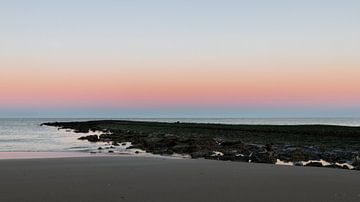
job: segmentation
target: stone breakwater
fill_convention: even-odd
[[[153,154],[168,155],[178,154],[183,155],[188,155],[194,158],[201,158],[218,160],[237,161],[259,163],[268,163],[275,164],[279,162],[294,165],[323,167],[360,170],[360,160],[359,156],[360,146],[360,127],[354,127],[333,126],[321,125],[286,126],[258,125],[232,125],[218,124],[174,123],[148,122],[122,121],[109,121],[69,122],[61,122],[45,123],[42,125],[57,127],[63,129],[70,129],[80,133],[95,132],[101,132],[101,134],[90,135],[79,137],[80,140],[86,140],[92,142],[110,142],[115,147],[127,142],[132,142],[128,149],[140,149]]]

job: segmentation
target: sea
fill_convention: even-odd
[[[3,152],[87,152],[85,153],[99,151],[99,147],[107,148],[111,147],[106,143],[91,143],[87,141],[83,141],[76,139],[83,135],[67,130],[60,130],[55,127],[41,126],[41,123],[59,121],[78,121],[101,120],[103,119],[89,119],[59,118],[55,119],[37,118],[0,118],[0,153]],[[350,126],[360,126],[360,118],[147,118],[127,119],[123,118],[117,120],[128,120],[168,122],[176,122],[176,121],[192,123],[210,123],[233,124],[246,124],[279,125],[296,125],[319,124]],[[120,151],[126,149],[120,147]]]

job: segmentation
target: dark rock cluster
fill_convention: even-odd
[[[277,159],[287,162],[293,162],[297,165],[302,165],[301,161],[318,160],[325,160],[331,164],[325,167],[334,168],[349,168],[345,165],[342,166],[335,163],[345,163],[352,162],[352,166],[356,169],[360,170],[360,160],[358,150],[329,146],[323,147],[324,141],[320,142],[313,141],[314,145],[304,144],[294,144],[295,141],[299,142],[297,135],[293,136],[286,134],[284,128],[276,129],[270,128],[268,133],[275,137],[273,142],[262,141],[269,138],[263,134],[263,130],[260,134],[253,125],[251,131],[246,131],[246,136],[242,135],[241,131],[235,130],[226,126],[222,128],[205,125],[189,124],[184,128],[181,123],[177,123],[161,125],[157,123],[152,123],[141,124],[138,122],[123,122],[119,121],[109,122],[95,122],[46,123],[45,125],[54,126],[66,129],[72,129],[76,132],[80,132],[99,131],[104,133],[100,135],[89,135],[80,137],[79,140],[87,140],[91,142],[111,142],[114,147],[125,142],[131,142],[132,146],[128,149],[137,148],[153,154],[169,155],[176,154],[189,155],[193,158],[201,158],[219,160],[261,163],[276,163]],[[320,162],[311,162],[305,165],[308,166],[323,167]],[[352,128],[349,133],[354,140],[360,140]],[[276,141],[276,137],[281,137],[282,134],[288,141]],[[251,134],[253,137],[253,141],[245,141]],[[304,132],[304,136],[312,138],[310,135]],[[339,132],[346,131],[346,129],[340,128]],[[303,130],[308,132],[308,127]],[[233,133],[239,134],[241,135],[233,135]],[[291,131],[296,131],[290,128]]]
[[[91,142],[112,142],[112,145],[118,145],[123,142],[132,142],[132,146],[127,149],[140,149],[155,154],[167,155],[178,154],[189,155],[193,158],[200,158],[230,161],[237,161],[259,163],[276,163],[277,159],[287,162],[297,162],[313,160],[324,160],[333,164],[324,167],[320,162],[309,162],[306,166],[318,167],[341,168],[349,168],[346,166],[339,166],[334,163],[344,163],[352,161],[355,158],[356,154],[352,152],[338,151],[328,151],[314,147],[283,145],[274,145],[268,144],[266,145],[252,144],[245,143],[239,140],[222,139],[218,138],[198,137],[191,136],[189,137],[180,137],[170,134],[148,134],[136,133],[128,131],[119,131],[115,134],[90,135],[80,137],[79,140],[87,140]],[[360,161],[354,162],[353,167],[359,168]]]

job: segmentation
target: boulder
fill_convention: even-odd
[[[304,166],[318,167],[323,167],[323,164],[320,162],[311,162],[309,163],[308,163]]]
[[[273,155],[272,152],[257,152],[253,153],[249,159],[252,161],[250,162],[259,163],[269,163],[274,164],[276,163],[276,159]]]
[[[113,141],[112,144],[114,146],[119,146],[119,143],[115,141]]]
[[[342,168],[345,169],[350,169],[350,167],[346,165],[342,165]],[[357,170],[359,169],[353,168]]]
[[[210,157],[213,153],[212,151],[208,150],[201,150],[199,151],[193,152],[189,155],[193,158],[201,158]]]
[[[88,140],[90,142],[98,142],[99,140],[99,139],[98,135],[90,135],[86,136],[83,136],[77,139],[82,140]]]

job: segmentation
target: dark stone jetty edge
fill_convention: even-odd
[[[42,125],[57,127],[61,129],[71,129],[78,133],[86,133],[92,131],[99,131],[104,133],[100,135],[93,135],[83,136],[78,139],[83,140],[87,140],[91,142],[112,142],[112,145],[116,146],[124,142],[132,142],[131,148],[141,149],[153,154],[168,155],[176,154],[189,155],[193,158],[202,158],[209,159],[274,164],[278,159],[285,162],[292,162],[296,165],[303,165],[301,162],[312,160],[313,161],[323,160],[331,164],[325,166],[318,162],[312,162],[305,165],[308,166],[326,167],[335,168],[347,169],[351,168],[343,163],[351,164],[354,170],[360,170],[360,127],[335,126],[331,125],[241,125],[219,124],[195,123],[185,123],[177,122],[173,123],[163,122],[152,122],[117,120],[103,120],[99,121],[73,122],[59,122],[43,123]]]

